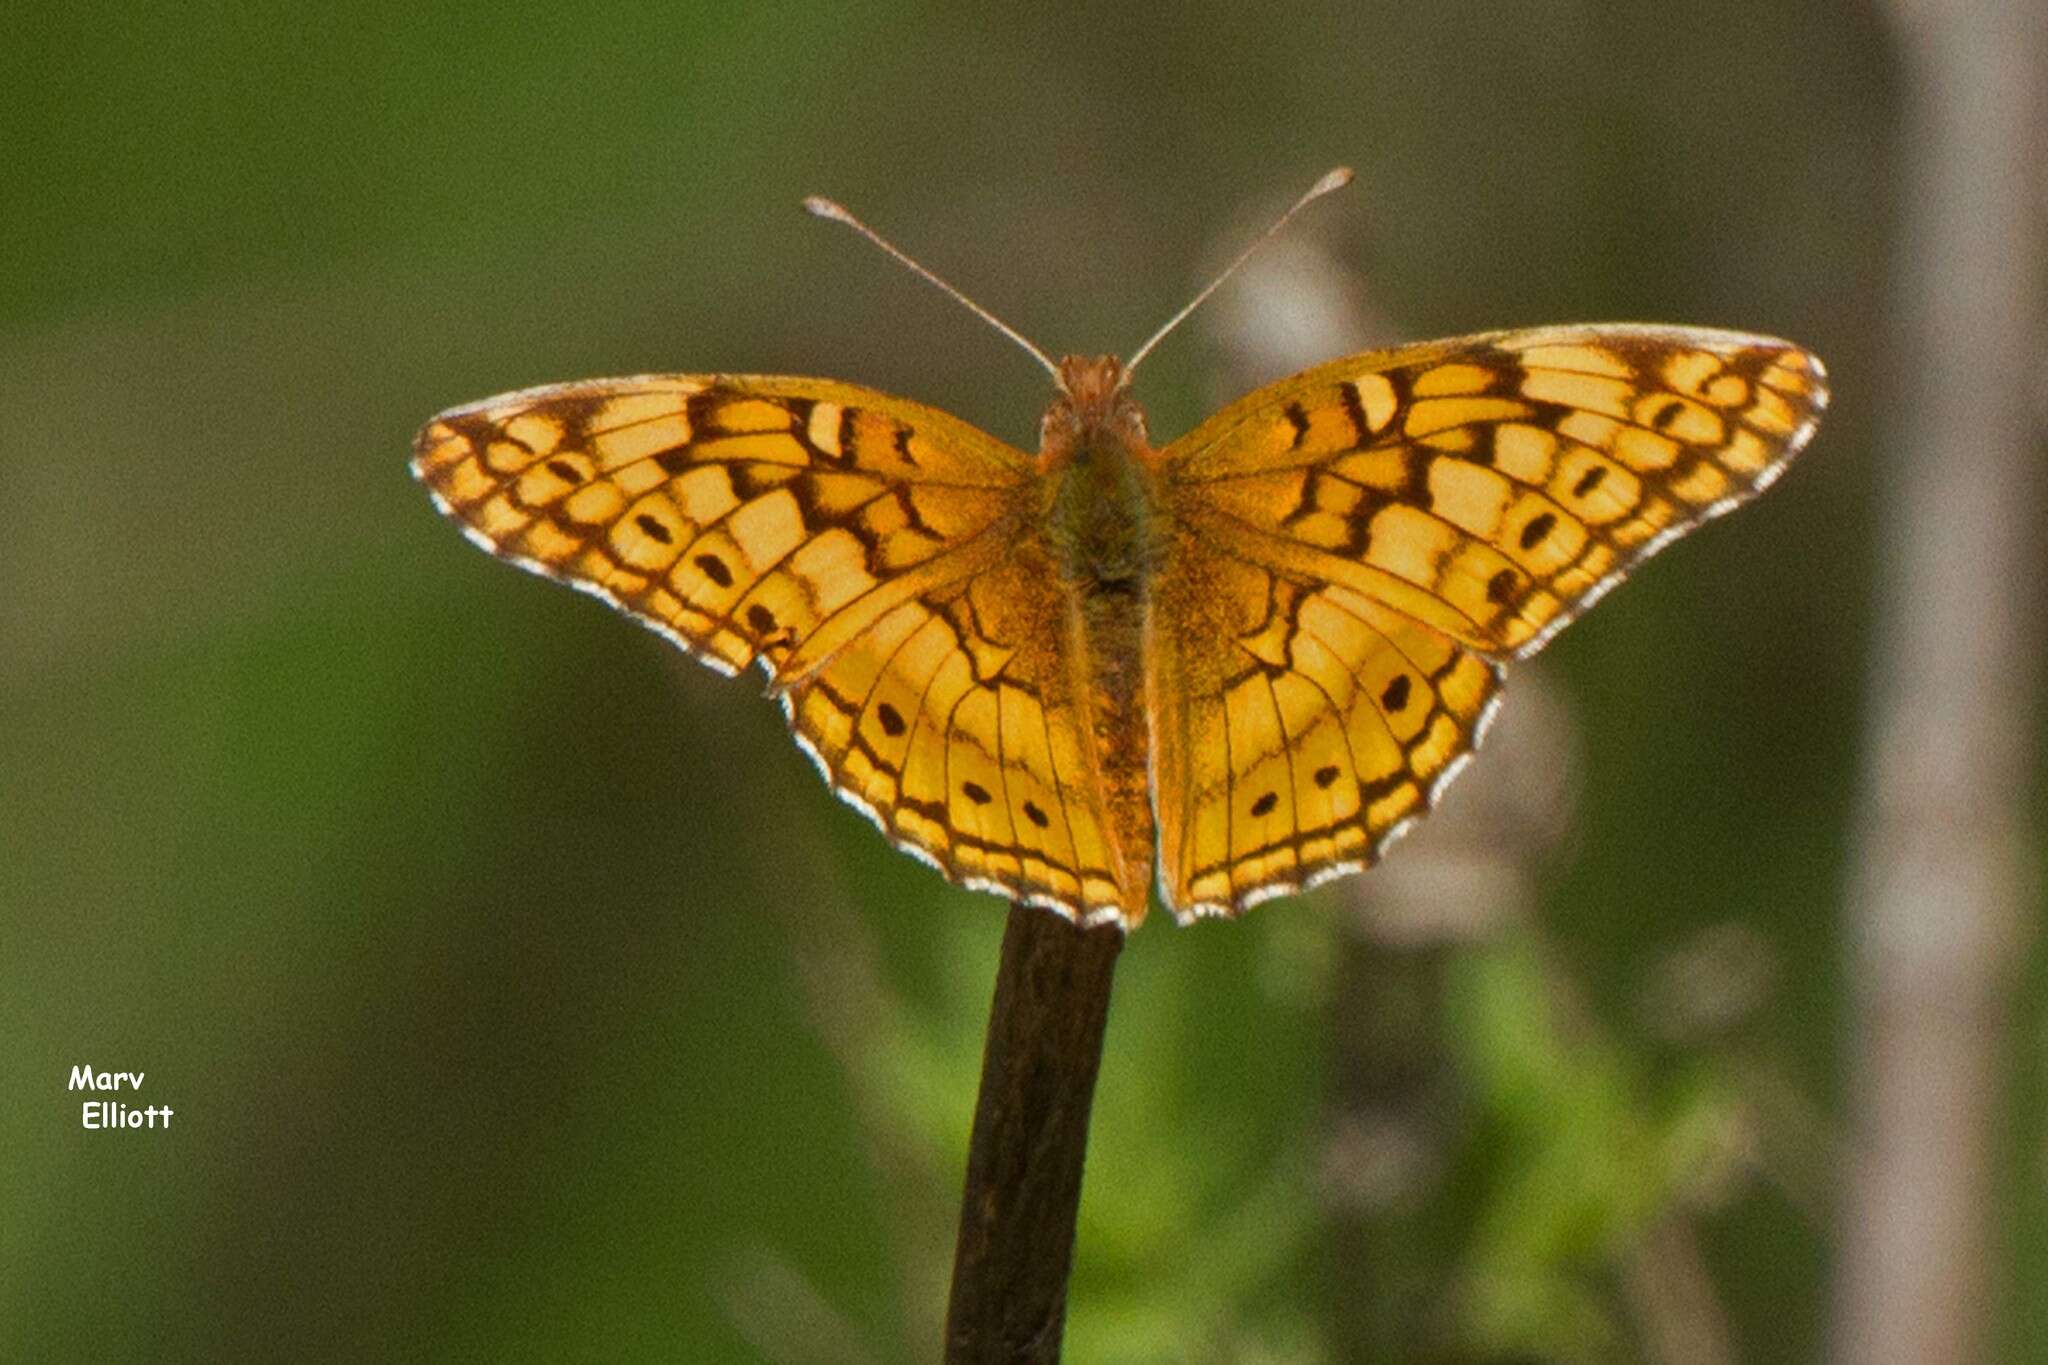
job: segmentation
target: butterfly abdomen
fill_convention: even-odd
[[[1142,918],[1152,878],[1155,840],[1149,790],[1149,727],[1145,712],[1143,643],[1148,607],[1138,592],[1115,589],[1091,592],[1076,583],[1068,586],[1069,658],[1074,671],[1073,694],[1084,702],[1087,733],[1124,912],[1133,921]]]

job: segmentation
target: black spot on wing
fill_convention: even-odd
[[[1362,448],[1370,443],[1373,437],[1373,430],[1362,405],[1356,385],[1348,380],[1338,385],[1343,409],[1354,430],[1353,448]]]
[[[894,448],[905,464],[916,469],[918,464],[910,449],[910,442],[913,434],[911,428],[898,423],[894,432]]]
[[[734,580],[731,570],[717,555],[709,553],[696,555],[693,562],[712,582],[722,588],[731,586]]]
[[[1285,408],[1284,413],[1294,429],[1290,444],[1290,451],[1299,448],[1310,428],[1310,421],[1300,402],[1290,402]]]

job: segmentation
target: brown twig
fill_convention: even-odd
[[[1125,935],[1116,925],[1083,930],[1041,909],[1012,905],[1001,952],[970,1146],[946,1330],[946,1361],[951,1365],[986,1362],[1056,1362],[1059,1357],[1068,1279],[1092,1102],[1109,1006],[1113,972]]]

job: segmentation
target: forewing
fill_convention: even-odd
[[[418,433],[413,468],[440,508],[486,551],[600,597],[727,674],[761,659],[778,682],[809,666],[918,587],[964,577],[1015,531],[1030,470],[1028,456],[941,412],[852,386],[811,379],[744,376],[652,376],[561,385],[507,394],[441,414]]]
[[[1492,656],[1526,657],[1662,545],[1769,486],[1811,435],[1827,399],[1824,368],[1809,352],[1772,338],[1708,329],[1603,324],[1501,332],[1348,357],[1255,392],[1210,419],[1163,452],[1175,512],[1236,553],[1310,580],[1344,584]]]

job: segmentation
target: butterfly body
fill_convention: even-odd
[[[413,466],[439,506],[490,552],[603,598],[724,672],[758,664],[825,779],[901,847],[958,881],[1089,921],[1140,922],[1153,884],[1177,917],[1225,914],[1366,866],[1435,801],[1475,748],[1495,707],[1505,662],[1528,656],[1656,549],[1766,487],[1810,436],[1827,397],[1820,362],[1790,343],[1742,333],[1648,325],[1587,325],[1498,332],[1345,357],[1247,395],[1162,449],[1154,447],[1122,366],[1108,357],[1063,360],[1035,458],[931,408],[837,381],[778,376],[660,375],[523,390],[441,414],[419,433]]]
[[[1060,362],[1061,389],[1040,422],[1041,444],[1035,471],[1042,517],[1023,536],[1037,540],[1050,572],[1028,590],[1053,596],[1063,626],[1060,655],[1047,669],[1068,679],[1063,705],[1075,711],[1085,767],[1100,795],[1103,860],[1126,907],[1148,893],[1154,840],[1148,783],[1149,732],[1145,690],[1145,642],[1151,590],[1168,548],[1156,459],[1141,409],[1122,386],[1122,369],[1115,357],[1068,357]]]

